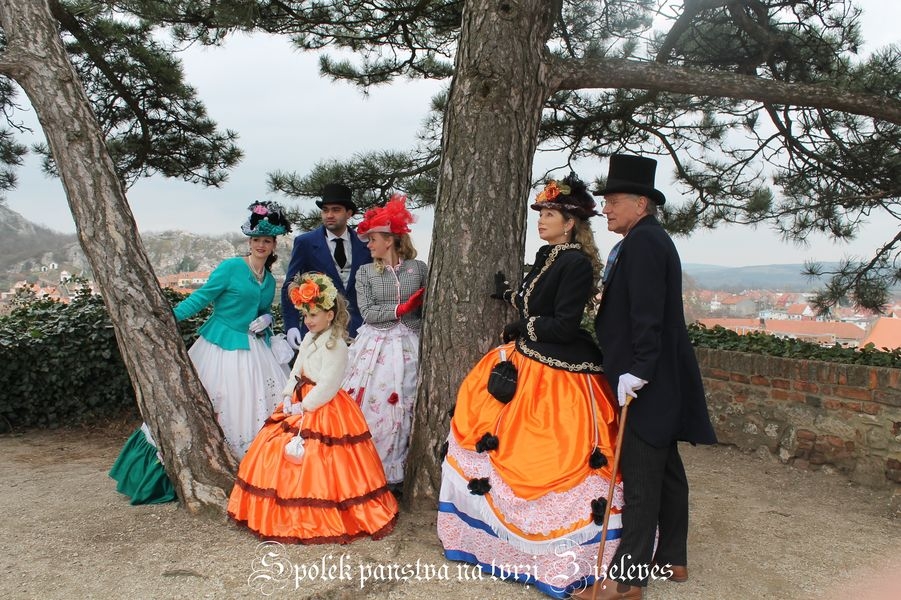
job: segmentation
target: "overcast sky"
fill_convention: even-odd
[[[409,148],[425,116],[429,98],[441,88],[439,82],[405,82],[371,90],[367,96],[347,84],[331,82],[318,76],[318,60],[313,54],[294,51],[285,38],[235,36],[222,48],[195,48],[182,54],[187,79],[198,91],[212,118],[223,128],[237,130],[245,157],[221,189],[205,189],[197,185],[156,177],[140,181],[129,190],[128,197],[141,231],[184,230],[212,234],[238,231],[250,202],[264,198],[292,204],[287,198],[266,192],[266,173],[276,170],[308,172],[316,162],[327,159],[345,159],[360,151]],[[869,223],[856,242],[841,245],[820,236],[805,248],[781,240],[766,228],[730,227],[676,239],[683,262],[736,266],[802,262],[808,258],[831,261],[847,256],[869,256],[877,242],[890,239],[898,228],[897,220]],[[7,194],[7,205],[32,221],[63,232],[75,230],[60,181],[42,175],[37,158],[31,155],[19,172],[19,187]],[[901,4],[884,0],[860,0],[865,10],[862,30],[869,49],[901,41],[897,26],[901,19]],[[432,215],[425,210],[414,229],[414,241],[423,256],[427,255]],[[606,231],[606,222],[601,218],[592,220],[600,251],[605,254],[619,237]],[[607,173],[606,161],[595,164],[579,163],[579,174],[586,182]],[[535,233],[535,211],[530,211],[526,256],[529,260],[541,242]],[[680,203],[680,196],[666,181],[666,168],[658,169],[658,186],[666,193],[668,202]],[[538,157],[534,174],[556,165],[552,161]],[[38,129],[32,114],[25,115],[26,122]],[[298,203],[305,208],[313,206],[311,200]],[[19,100],[27,106],[27,99],[22,93]]]

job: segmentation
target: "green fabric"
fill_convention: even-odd
[[[174,488],[157,456],[157,449],[148,441],[140,427],[128,439],[109,473],[110,477],[117,481],[117,491],[130,497],[132,505],[162,503],[175,501],[177,497]]]
[[[235,257],[224,261],[213,271],[207,283],[176,306],[174,312],[176,319],[180,321],[196,314],[210,304],[213,304],[213,313],[197,332],[208,341],[226,350],[249,350],[248,329],[250,322],[263,314],[270,313],[275,291],[275,280],[271,273],[266,272],[262,283],[257,282],[250,268],[242,257]],[[267,345],[270,331],[268,328],[265,334]]]

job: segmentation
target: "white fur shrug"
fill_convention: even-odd
[[[330,401],[340,389],[348,357],[348,348],[343,340],[337,340],[332,349],[325,346],[330,336],[330,331],[326,330],[320,334],[307,333],[299,347],[297,359],[282,393],[286,397],[286,406],[289,402],[297,382],[296,377],[302,374],[314,382],[316,386],[302,399],[302,408],[307,411],[314,410]]]

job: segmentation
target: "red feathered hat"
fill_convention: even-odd
[[[356,231],[359,238],[363,241],[368,241],[369,234],[373,232],[389,233],[396,235],[408,234],[411,230],[409,226],[414,220],[413,215],[407,210],[405,205],[406,197],[400,194],[394,194],[384,207],[375,207],[365,212],[362,222],[357,227]]]

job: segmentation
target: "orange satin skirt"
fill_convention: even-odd
[[[551,367],[517,353],[512,343],[502,347],[518,371],[516,395],[505,405],[486,391],[490,372],[499,360],[499,349],[488,352],[463,380],[458,393],[442,473],[437,530],[447,558],[479,566],[483,572],[499,578],[520,581],[556,598],[564,598],[594,582],[601,539],[604,505],[595,501],[610,498],[610,514],[601,564],[610,565],[622,533],[623,493],[619,477],[611,492],[610,485],[618,412],[613,394],[602,374],[573,373]],[[487,433],[496,438],[489,447],[479,443]]]
[[[459,390],[450,430],[461,448],[472,451],[486,432],[498,437],[499,447],[487,453],[493,468],[519,498],[531,500],[552,492],[563,492],[581,483],[591,474],[605,473],[609,479],[616,437],[618,412],[614,395],[602,374],[575,373],[550,367],[520,354],[512,342],[502,347],[517,369],[518,379],[516,394],[510,403],[502,404],[487,391],[488,375],[499,359],[499,349],[488,352],[465,378]],[[608,465],[602,470],[590,468],[589,458],[597,446],[608,460]]]
[[[285,415],[280,404],[255,438],[239,467],[238,476],[228,503],[228,514],[236,522],[246,526],[261,538],[289,543],[346,543],[367,535],[377,540],[390,533],[396,523],[398,508],[395,496],[388,490],[384,471],[363,414],[347,393],[341,390],[331,401],[315,410],[299,415]],[[304,439],[304,456],[299,464],[285,460],[284,447],[299,431]],[[302,391],[306,394],[313,386],[305,384]]]

